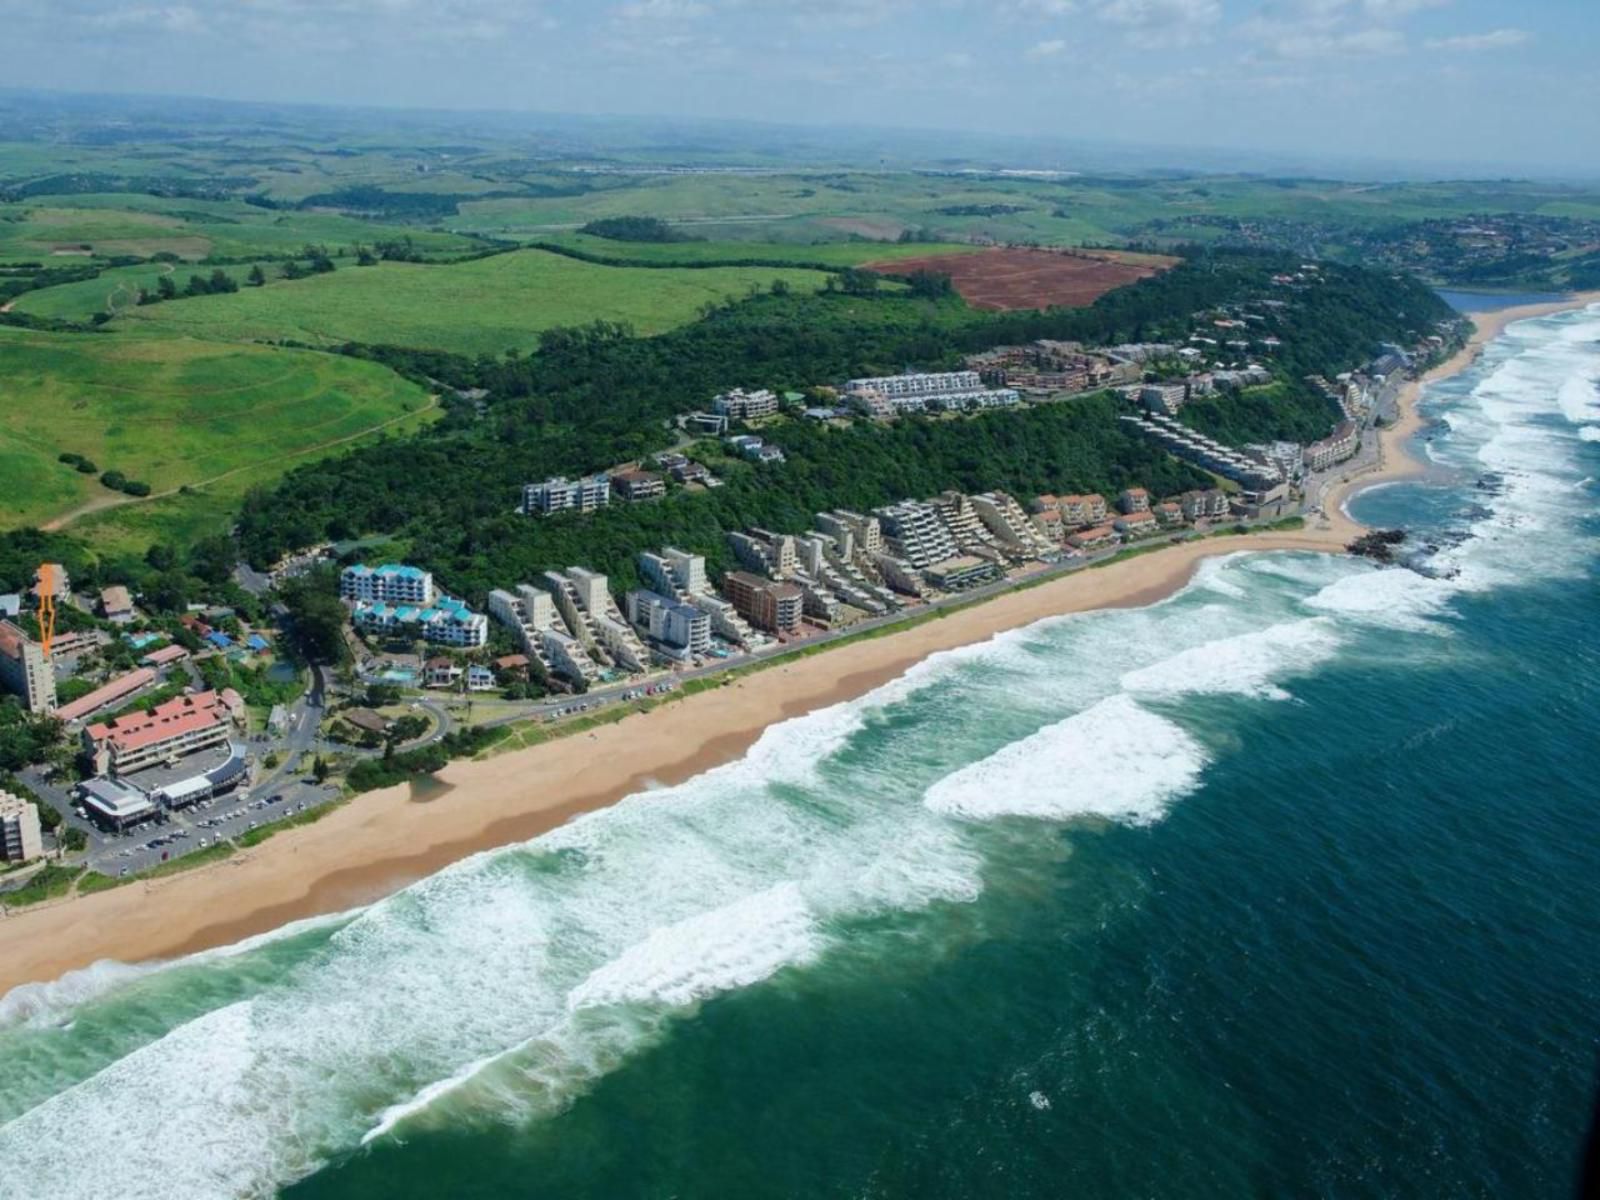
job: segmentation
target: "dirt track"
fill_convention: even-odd
[[[1155,274],[1175,262],[1141,255],[1142,262],[1127,262],[1108,254],[1026,248],[996,248],[970,254],[938,255],[865,264],[866,268],[887,275],[901,275],[923,270],[949,276],[957,292],[974,308],[996,311],[1053,307],[1079,307],[1088,305],[1106,292]]]

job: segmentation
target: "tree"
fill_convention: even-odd
[[[325,782],[330,773],[330,769],[324,758],[320,754],[315,757],[312,770],[313,779],[319,784]]]
[[[260,264],[253,264],[247,277],[250,286],[257,287],[265,286],[266,278],[265,274]]]
[[[186,609],[191,581],[180,571],[175,569],[161,573],[145,585],[142,595],[146,605],[160,612],[180,613]]]
[[[163,543],[156,542],[150,545],[145,554],[145,561],[152,569],[163,572],[172,570],[177,564],[177,556],[173,548]]]
[[[228,582],[237,563],[237,549],[232,539],[224,534],[216,534],[200,540],[189,551],[189,568],[194,575],[208,583],[219,586]]]
[[[159,277],[156,286],[156,292],[159,300],[171,300],[177,297],[177,287],[170,272]]]
[[[286,280],[298,280],[304,278],[307,272],[299,263],[291,259],[282,264],[281,273],[282,278]]]
[[[337,580],[332,570],[322,570],[287,582],[280,587],[279,597],[289,612],[292,635],[300,651],[312,662],[337,664],[344,660],[346,649],[343,633],[346,614],[337,594]]]
[[[219,267],[213,270],[208,282],[210,292],[214,294],[224,294],[238,291],[238,284]]]

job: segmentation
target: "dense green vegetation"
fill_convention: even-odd
[[[626,216],[596,219],[587,223],[580,229],[580,233],[615,241],[647,243],[667,243],[697,240],[659,218],[640,216]]]
[[[669,541],[691,546],[722,562],[722,531],[748,524],[804,530],[817,508],[870,505],[956,486],[968,490],[1112,490],[1137,481],[1167,493],[1204,481],[1122,428],[1115,401],[1102,396],[1034,410],[834,431],[792,423],[772,432],[790,462],[762,470],[729,463],[726,487],[707,494],[677,493],[663,503],[617,507],[589,518],[524,519],[512,511],[521,483],[548,475],[606,468],[667,444],[667,419],[734,385],[792,388],[919,365],[952,365],[964,351],[1045,336],[1103,342],[1185,335],[1192,314],[1266,293],[1285,259],[1252,253],[1203,253],[1169,272],[1105,296],[1089,309],[1003,314],[977,313],[953,298],[925,299],[906,294],[763,296],[720,308],[692,326],[648,340],[611,326],[548,332],[535,355],[476,361],[390,349],[357,349],[408,373],[490,390],[488,417],[453,416],[424,438],[381,445],[293,472],[277,488],[248,496],[240,527],[248,556],[263,563],[298,545],[374,532],[398,535],[453,588],[471,597],[552,566],[587,563],[628,581],[635,551]],[[1285,343],[1280,365],[1288,377],[1347,369],[1369,359],[1379,341],[1428,332],[1449,310],[1420,285],[1348,269],[1330,269],[1324,282],[1295,293],[1272,327]],[[1324,434],[1331,419],[1324,402],[1294,390],[1284,404],[1241,403],[1227,418],[1252,438],[1293,436],[1314,413]]]

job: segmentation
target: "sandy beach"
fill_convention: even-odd
[[[1381,432],[1381,465],[1328,490],[1323,517],[1303,529],[1185,543],[1011,593],[895,633],[768,668],[605,727],[478,762],[454,762],[440,774],[445,787],[419,803],[407,785],[362,795],[316,824],[287,831],[216,866],[18,912],[0,920],[0,993],[25,982],[49,980],[104,959],[133,962],[177,956],[269,931],[291,920],[335,912],[372,901],[470,854],[528,838],[650,786],[674,784],[742,755],[771,723],[865,694],[933,653],[977,642],[1049,616],[1101,608],[1149,605],[1181,588],[1204,558],[1247,551],[1298,550],[1337,552],[1360,530],[1339,508],[1353,491],[1421,471],[1404,453],[1404,444],[1420,425],[1415,402],[1425,382],[1463,370],[1507,323],[1600,300],[1598,292],[1561,302],[1478,314],[1476,333],[1461,353],[1403,390],[1398,423]]]

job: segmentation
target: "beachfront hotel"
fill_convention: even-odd
[[[124,775],[160,764],[170,765],[189,754],[226,744],[229,739],[230,720],[227,706],[216,691],[178,696],[145,712],[136,712],[86,727],[82,732],[83,758],[97,775]]]
[[[392,563],[375,567],[359,564],[346,567],[340,575],[340,594],[345,601],[404,605],[428,605],[435,598],[435,585],[431,573],[413,566]]]

